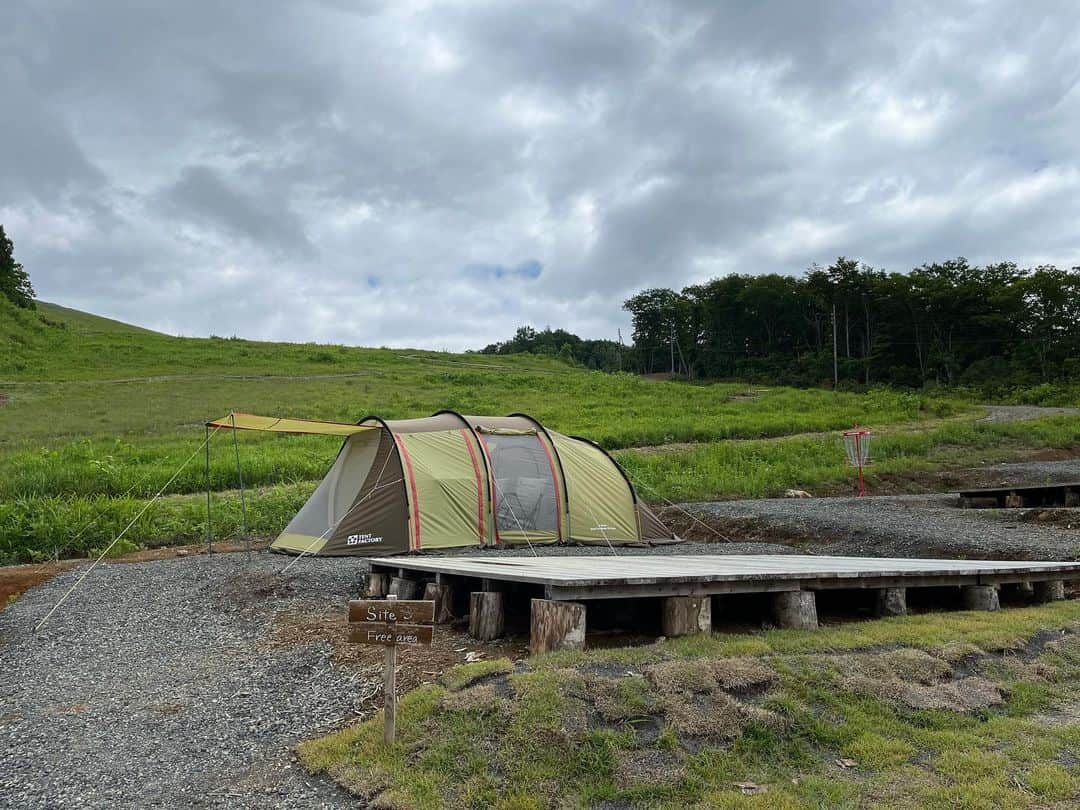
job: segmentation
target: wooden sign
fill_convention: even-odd
[[[349,623],[396,623],[419,625],[430,625],[434,622],[435,601],[384,599],[362,599],[349,601]]]
[[[384,744],[393,745],[396,733],[396,674],[398,645],[428,645],[432,644],[435,601],[399,600],[393,595],[384,600],[361,599],[349,601],[349,642],[354,643],[385,646],[384,693]]]
[[[352,643],[389,646],[394,645],[431,645],[433,636],[433,627],[429,625],[415,625],[363,622],[350,623],[348,640]]]

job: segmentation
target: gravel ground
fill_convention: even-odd
[[[242,554],[99,566],[36,637],[31,629],[74,580],[79,570],[68,571],[25,594],[0,613],[0,807],[126,807],[229,806],[318,807],[355,806],[354,800],[329,783],[309,777],[291,760],[291,745],[352,715],[362,685],[330,664],[329,645],[324,643],[270,646],[275,611],[286,607],[340,605],[356,594],[358,574],[367,568],[360,561],[305,559],[283,579],[276,576],[285,560],[262,552],[249,564]]]
[[[37,636],[31,629],[70,586],[83,568],[68,570],[24,594],[0,614],[0,806],[27,808],[84,807],[355,807],[355,799],[323,779],[309,776],[292,760],[291,746],[350,720],[360,710],[359,697],[371,689],[348,670],[333,665],[330,645],[323,641],[287,646],[272,643],[276,615],[300,609],[314,614],[338,608],[357,595],[359,578],[368,569],[364,560],[305,558],[280,578],[286,557],[262,552],[248,562],[244,554],[224,554],[98,566]],[[786,553],[787,547],[764,543],[678,544],[650,550],[619,548],[617,553]],[[607,547],[545,548],[543,554],[611,554]],[[511,556],[531,553],[528,548],[467,552]]]
[[[996,487],[1014,485],[1037,485],[1046,483],[1080,481],[1080,458],[1060,461],[1048,461],[987,465],[972,471],[970,477],[974,487]]]
[[[997,422],[1008,422],[1035,419],[1050,416],[1080,413],[1080,409],[1067,407],[1057,407],[1014,405],[986,405],[987,415],[980,421]]]
[[[959,509],[956,496],[882,496],[859,498],[785,499],[745,501],[691,505],[731,531],[739,525],[754,533],[781,537],[809,553],[858,556],[1035,560],[1080,560],[1080,531],[1021,519],[1019,513],[1005,510]]]

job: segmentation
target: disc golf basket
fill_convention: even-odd
[[[856,424],[852,430],[843,432],[844,444],[848,462],[851,466],[856,467],[858,471],[858,497],[865,497],[865,486],[863,472],[863,468],[870,463],[870,446],[872,433],[869,429],[861,428]]]

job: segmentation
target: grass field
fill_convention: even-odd
[[[0,355],[0,561],[30,560],[88,552],[106,545],[203,441],[205,421],[233,410],[348,421],[375,413],[392,419],[423,416],[445,407],[467,413],[529,412],[555,430],[590,437],[615,452],[649,500],[771,496],[791,486],[839,492],[851,481],[836,433],[857,421],[885,432],[875,451],[877,475],[904,475],[963,460],[1003,460],[1032,447],[1071,447],[1080,443],[1074,420],[1063,418],[1013,425],[974,424],[982,411],[963,397],[880,390],[862,394],[778,388],[748,390],[743,385],[667,383],[577,369],[551,358],[527,356],[500,357],[319,345],[171,337],[48,304],[28,313],[0,302],[0,339],[9,350]],[[339,445],[335,439],[238,434],[221,431],[211,442],[210,488],[214,493],[212,533],[222,539],[241,532],[235,452],[239,451],[246,485],[255,489],[249,504],[250,531],[272,535],[281,529],[331,463]],[[181,472],[162,501],[132,528],[127,539],[135,546],[199,539],[206,535],[205,478],[200,457]]]
[[[540,808],[584,806],[758,808],[1066,808],[1080,802],[1080,728],[1074,723],[1080,682],[1080,602],[994,612],[929,614],[839,626],[819,631],[770,631],[762,634],[696,636],[642,647],[550,654],[513,667],[508,660],[463,666],[405,696],[398,709],[398,741],[391,748],[381,745],[382,715],[298,747],[301,762],[312,771],[325,773],[376,806]]]

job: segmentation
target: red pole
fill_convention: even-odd
[[[857,461],[859,486],[858,497],[863,497],[865,494],[865,490],[863,474],[863,465],[861,453],[861,434],[856,431],[855,438],[855,448]]]

